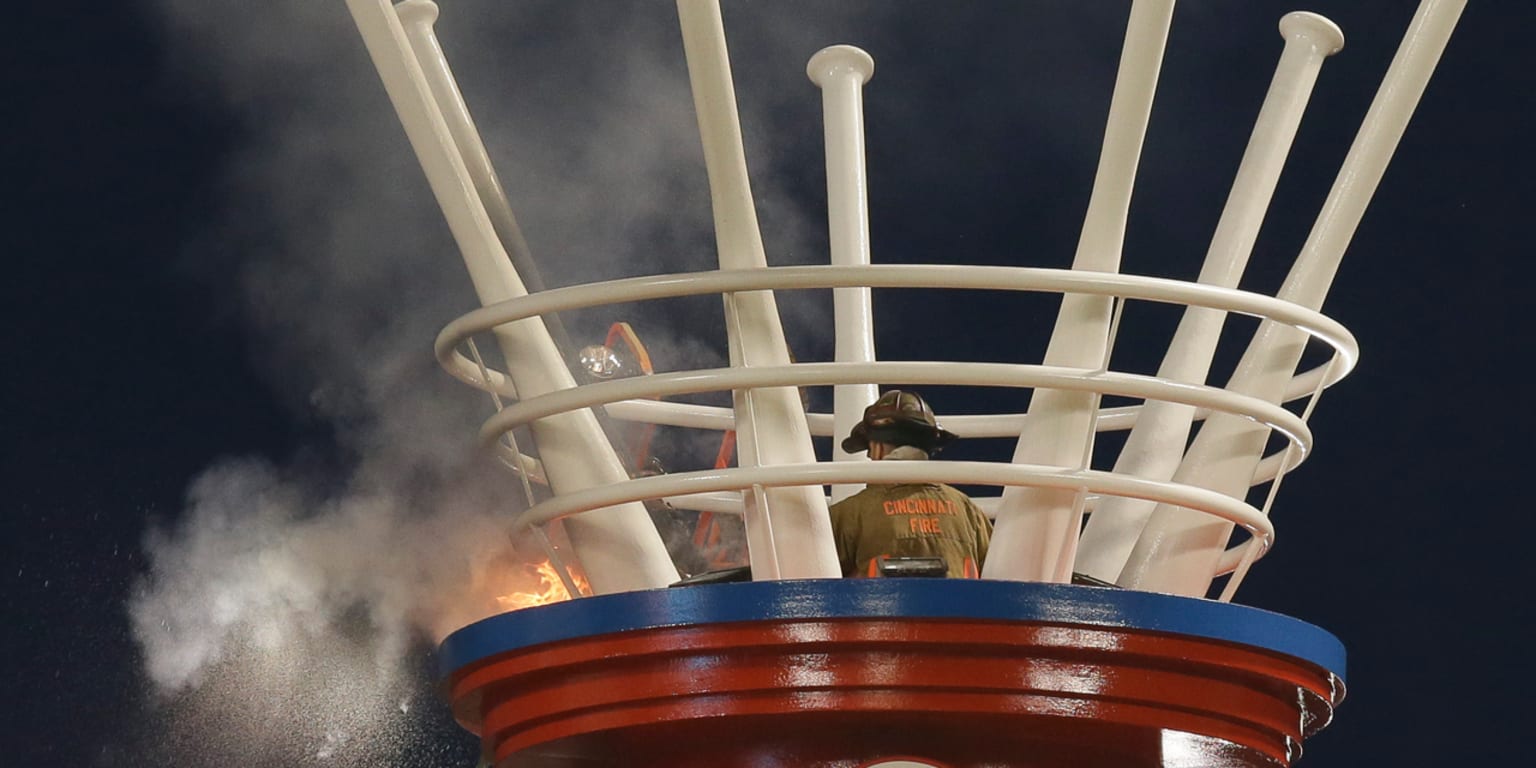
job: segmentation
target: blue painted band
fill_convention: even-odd
[[[464,627],[445,639],[439,649],[439,672],[444,679],[462,667],[505,652],[558,641],[644,629],[769,620],[845,618],[932,619],[944,618],[1044,622],[1151,631],[1225,641],[1262,649],[1310,662],[1344,680],[1346,654],[1341,642],[1326,630],[1288,616],[1240,605],[1154,593],[1072,585],[961,579],[819,579],[711,584],[613,594],[551,604],[497,615]]]

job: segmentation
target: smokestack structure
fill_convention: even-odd
[[[870,252],[861,94],[875,71],[872,56],[852,46],[826,47],[807,66],[825,109],[831,249],[826,265],[769,267],[757,222],[718,0],[676,0],[711,193],[719,269],[694,273],[650,275],[542,290],[518,274],[534,264],[435,37],[431,0],[347,0],[466,261],[483,304],[441,332],[435,352],[448,373],[492,395],[498,411],[480,429],[528,489],[529,507],[509,524],[509,534],[537,533],[569,600],[504,612],[457,630],[439,648],[443,688],[459,722],[481,737],[484,760],[501,768],[603,764],[637,766],[1290,766],[1305,740],[1329,723],[1344,694],[1345,649],[1330,633],[1302,621],[1230,602],[1248,569],[1274,542],[1270,511],[1280,479],[1311,452],[1307,420],[1320,393],[1350,373],[1359,352],[1349,331],[1319,311],[1338,264],[1464,5],[1464,0],[1423,0],[1314,229],[1278,297],[1236,289],[1321,66],[1344,42],[1332,22],[1310,13],[1280,20],[1283,51],[1202,271],[1189,282],[1119,272],[1131,194],[1173,14],[1173,0],[1133,1],[1097,174],[1073,268],[878,264]],[[940,483],[999,488],[978,503],[999,521],[981,579],[841,578],[826,505],[861,484]],[[892,287],[1060,295],[1049,347],[1040,364],[882,359],[875,352],[872,294]],[[1018,439],[1011,461],[867,461],[813,444],[848,429],[881,385],[1030,389],[1029,412],[945,416],[945,426],[962,436]],[[614,376],[621,355],[598,344],[575,355],[549,328],[561,311],[696,295],[720,295],[729,367],[656,372],[632,333],[627,351],[643,360],[641,376]],[[602,425],[610,419],[725,436],[717,467],[671,473],[626,466]],[[659,507],[741,518],[749,560],[738,567],[693,572],[652,525]],[[1154,376],[1110,367],[1127,302],[1181,305],[1186,315]],[[832,289],[835,360],[797,362],[790,353],[775,292]],[[1214,346],[1231,312],[1259,319],[1259,327],[1231,382],[1208,382]],[[1095,436],[1129,430],[1125,450],[1109,469],[1093,465]],[[833,413],[808,413],[803,387],[833,387]],[[683,404],[665,398],[707,392],[731,394],[730,408]],[[495,339],[507,363],[503,372],[480,356],[475,338]],[[1327,362],[1298,372],[1306,345],[1333,351]],[[535,445],[503,441],[525,426]],[[1228,576],[1216,600],[1206,596],[1220,576]],[[558,521],[568,540],[541,533]],[[1105,408],[1105,395],[1138,403]],[[1272,435],[1286,446],[1266,454]]]

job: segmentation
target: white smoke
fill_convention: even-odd
[[[506,523],[522,502],[518,483],[474,450],[474,432],[490,404],[437,369],[429,345],[444,323],[477,306],[458,256],[343,3],[308,0],[157,0],[157,13],[169,47],[167,80],[230,116],[240,140],[222,171],[222,213],[185,252],[187,265],[243,315],[259,369],[299,423],[327,435],[293,457],[220,459],[193,481],[184,510],[145,537],[150,566],[128,607],[148,677],[161,695],[167,741],[175,763],[398,763],[405,710],[420,696],[419,650],[452,629],[494,611],[495,565],[508,556]],[[712,268],[714,261],[708,193],[672,4],[445,2],[438,30],[536,256],[550,285],[653,272]],[[621,318],[640,328],[659,363],[673,368],[720,364],[725,354],[717,299],[574,318],[573,333],[586,340]],[[806,261],[814,223],[781,188],[759,184],[776,263]],[[790,326],[819,323],[819,306],[803,302],[784,314]],[[675,322],[679,314],[709,313],[697,322]],[[804,96],[814,106],[818,97],[807,81]]]
[[[146,586],[133,600],[134,629],[146,648],[147,673],[158,686],[171,692],[202,683],[204,670],[224,660],[224,649],[233,643],[259,651],[284,652],[311,639],[366,630],[380,675],[390,676],[418,634],[433,639],[473,618],[453,604],[472,582],[471,573],[506,551],[503,521],[485,512],[489,500],[443,493],[429,512],[410,509],[410,502],[382,488],[371,494],[361,488],[335,498],[318,497],[298,479],[284,477],[272,465],[255,460],[239,460],[217,465],[198,478],[190,492],[188,508],[174,532],[155,531],[147,541],[153,567]]]
[[[420,650],[447,631],[493,611],[498,567],[508,556],[506,522],[522,503],[519,483],[474,450],[474,433],[491,406],[436,368],[429,347],[441,326],[477,305],[451,239],[342,1],[154,0],[167,45],[167,81],[224,114],[239,140],[221,171],[221,214],[187,250],[185,263],[244,318],[258,369],[304,430],[326,434],[293,457],[220,459],[194,480],[184,510],[146,536],[150,565],[129,607],[148,676],[163,697],[175,764],[399,763],[411,702],[422,697]],[[547,285],[715,267],[713,219],[673,2],[442,0],[437,31]],[[770,264],[825,262],[820,94],[804,75],[804,61],[825,44],[861,43],[888,15],[936,18],[949,28],[920,23],[875,58],[901,65],[931,58],[936,37],[989,28],[996,7],[931,14],[926,3],[725,2],[724,9],[759,215]],[[566,325],[578,345],[600,340],[610,321],[628,320],[639,330],[662,370],[721,365],[726,353],[718,297],[567,315]],[[828,295],[780,294],[781,315],[799,360],[826,359]],[[992,108],[989,94],[942,86],[943,104],[904,101],[904,84],[877,76],[876,98],[904,113],[973,119]],[[905,151],[926,156],[919,136],[959,134],[964,125],[920,130],[898,118],[869,130],[911,133]],[[877,203],[895,184],[874,157],[871,186]],[[928,195],[920,177],[900,195]],[[944,173],[972,174],[977,168],[944,165]],[[1019,143],[1005,135],[999,152]]]

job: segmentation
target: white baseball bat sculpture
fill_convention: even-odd
[[[1464,7],[1466,0],[1425,0],[1420,5],[1370,107],[1307,240],[1277,297],[1313,309],[1320,308],[1341,260]],[[1205,595],[1232,530],[1230,524],[1185,509],[1163,505],[1155,510],[1118,580],[1122,586],[1187,595]],[[1244,498],[1269,435],[1267,428],[1236,416],[1215,413],[1200,429],[1174,480]],[[1227,390],[1278,402],[1301,357],[1307,338],[1301,330],[1265,321],[1259,328],[1227,386]]]
[[[823,49],[808,61],[807,74],[822,90],[826,155],[830,258],[833,265],[855,266],[871,264],[862,102],[862,87],[873,75],[874,61],[865,51],[841,44]],[[835,339],[834,358],[840,362],[873,362],[875,358],[871,292],[870,288],[833,288]],[[836,460],[856,460],[864,458],[841,451],[840,442],[862,418],[862,409],[878,398],[878,387],[872,383],[834,386],[832,454]],[[839,500],[858,491],[861,486],[841,484],[832,486],[832,500]]]
[[[1136,0],[1132,7],[1095,181],[1073,265],[1074,270],[1117,272],[1133,185],[1174,5],[1173,0]],[[1082,511],[1082,494],[1071,490],[1009,487],[1001,496],[992,544],[983,571],[984,578],[1065,581],[1070,577]],[[1094,393],[1041,389],[1034,392],[1013,458],[1014,463],[1085,467],[1099,398]],[[1112,301],[1105,296],[1065,295],[1044,359],[1044,365],[1097,369],[1106,363]]]
[[[1283,17],[1278,27],[1286,42],[1198,278],[1201,283],[1230,288],[1238,286],[1323,61],[1342,47],[1343,35],[1331,21],[1312,13],[1294,12]],[[1159,480],[1169,480],[1178,467],[1196,411],[1191,405],[1149,400],[1143,407],[1115,463],[1114,472]],[[1101,498],[1083,531],[1075,567],[1077,571],[1107,581],[1116,580],[1156,503],[1120,497]],[[1184,314],[1160,366],[1157,378],[1196,384],[1204,384],[1226,314],[1214,309],[1192,307]]]
[[[750,188],[725,38],[718,0],[678,0],[677,4],[710,187],[720,269],[764,269],[767,264]],[[756,488],[744,493],[745,518],[754,579],[838,577],[840,573],[825,497],[819,487],[802,487]],[[734,391],[738,463],[743,467],[814,462],[816,458],[802,402],[794,387],[770,387]],[[769,290],[726,294],[724,301],[731,365],[741,367],[787,365],[791,362],[774,296]]]
[[[387,0],[347,0],[348,7],[462,254],[478,297],[485,306],[528,294],[504,250],[397,15]],[[595,593],[606,593],[665,586],[678,576],[655,527],[641,503],[631,503],[594,511],[565,521],[567,532]],[[545,418],[531,424],[546,476],[556,493],[610,484],[629,478],[590,409]],[[517,392],[526,398],[576,386],[541,320],[532,318],[493,329],[506,359],[520,362],[511,372]]]

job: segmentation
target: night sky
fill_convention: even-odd
[[[461,614],[450,603],[516,500],[516,483],[474,451],[475,428],[492,406],[436,368],[430,346],[441,326],[477,305],[452,242],[341,0],[129,0],[107,4],[61,0],[15,6],[6,57],[6,168],[3,409],[5,500],[0,579],[5,667],[0,766],[473,765],[473,749],[427,689],[433,630]],[[1317,451],[1283,483],[1274,511],[1279,544],[1246,581],[1237,601],[1291,615],[1335,632],[1349,649],[1349,695],[1331,727],[1307,743],[1302,766],[1516,764],[1531,715],[1527,666],[1532,570],[1524,553],[1523,441],[1533,426],[1523,389],[1529,245],[1533,58],[1521,35],[1536,25],[1530,3],[1471,3],[1343,261],[1323,311],[1352,329],[1363,350],[1357,371],[1324,395],[1311,420]],[[874,261],[1069,266],[1095,169],[1128,3],[723,1],[755,195],[771,265],[826,261],[820,94],[804,75],[805,59],[825,44],[856,43],[877,60],[866,98]],[[548,284],[713,266],[708,194],[671,2],[444,0],[438,32]],[[1177,7],[1128,224],[1124,271],[1185,279],[1195,276],[1281,47],[1274,23],[1288,10],[1316,10],[1340,24],[1347,45],[1325,64],[1241,287],[1272,294],[1303,242],[1414,9],[1414,2],[1218,3],[1190,0]],[[917,293],[876,300],[879,351],[887,359],[1038,360],[1055,305]],[[663,370],[720,363],[725,349],[716,300],[590,311],[564,319],[575,337],[596,340],[614,319],[634,322]],[[785,297],[785,325],[799,360],[829,359],[826,295]],[[1115,362],[1153,368],[1175,316],[1129,312]],[[1022,393],[931,390],[940,414],[1023,411]],[[1006,455],[1009,447],[978,440],[955,448],[956,459]],[[696,468],[691,444],[662,441],[678,469]]]

